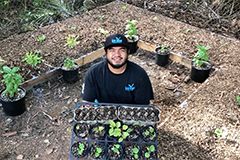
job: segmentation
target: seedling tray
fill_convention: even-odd
[[[139,159],[145,159],[144,156],[145,154],[143,153],[145,146],[149,146],[153,145],[155,149],[151,156],[156,157],[151,159],[158,159],[157,154],[158,142],[157,138],[158,134],[156,127],[156,123],[160,121],[159,116],[160,111],[153,106],[143,105],[114,104],[104,103],[86,103],[81,102],[76,104],[74,112],[74,121],[72,129],[71,142],[69,158],[71,160],[75,160],[79,159],[82,160],[92,160],[90,152],[93,144],[97,143],[101,143],[104,147],[103,151],[104,155],[101,159],[106,160],[112,160],[109,156],[108,149],[111,144],[120,144],[123,149],[123,156],[119,160],[123,160],[127,158],[126,156],[127,152],[126,150],[128,145],[135,145],[139,146],[139,155],[140,155]],[[135,130],[141,129],[136,133],[139,133],[139,137],[136,139],[130,139],[130,136],[121,142],[117,142],[119,140],[113,137],[109,137],[109,120],[118,121],[131,127],[134,125],[140,126]],[[153,112],[155,118],[149,119],[141,119],[137,117],[134,119],[126,118],[121,114],[129,114],[128,111],[138,111],[141,110],[144,114],[147,110]],[[72,146],[79,142],[85,142],[90,146],[87,150],[86,156],[82,157],[77,157],[73,155]],[[100,138],[95,138],[91,135],[92,133],[92,127],[97,124],[104,126],[105,132],[104,137]],[[144,139],[143,134],[143,129],[147,126],[152,126],[156,134],[156,138],[149,140]],[[76,126],[78,126],[78,129],[83,127],[86,132],[87,130],[87,135],[76,132]],[[109,112],[106,116],[99,113],[99,111],[104,113]],[[85,117],[84,114],[89,114]],[[121,112],[125,110],[125,113]],[[146,117],[150,116],[145,115]]]

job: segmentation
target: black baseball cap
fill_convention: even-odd
[[[108,48],[116,46],[123,46],[127,48],[127,49],[129,48],[128,44],[128,40],[127,39],[124,35],[120,34],[114,34],[109,36],[108,36],[105,41],[104,46],[105,52]]]

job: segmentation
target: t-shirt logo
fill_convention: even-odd
[[[112,39],[112,43],[115,44],[121,44],[122,42],[122,41],[121,37],[115,37],[115,39]]]
[[[128,92],[136,90],[135,89],[135,88],[134,84],[127,84],[125,87],[125,91],[129,91]]]

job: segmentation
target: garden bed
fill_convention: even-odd
[[[166,44],[172,47],[172,51],[176,53],[181,52],[190,59],[196,51],[195,45],[200,43],[211,47],[209,51],[211,60],[219,69],[214,75],[210,76],[208,81],[203,84],[198,84],[190,81],[186,83],[177,80],[182,79],[189,74],[189,69],[172,63],[166,68],[156,66],[148,51],[139,50],[138,56],[131,56],[130,59],[139,64],[146,70],[149,75],[153,85],[155,100],[155,105],[160,106],[161,112],[161,121],[158,125],[159,137],[158,136],[159,143],[158,156],[163,159],[231,159],[235,160],[239,159],[239,144],[240,142],[238,134],[239,129],[239,109],[236,104],[235,97],[240,91],[238,87],[239,83],[239,66],[240,61],[237,55],[239,50],[240,42],[235,39],[228,38],[203,30],[185,24],[139,8],[129,5],[125,9],[125,4],[115,2],[91,11],[81,16],[77,16],[59,23],[44,27],[36,31],[12,36],[0,42],[0,47],[1,58],[12,64],[19,64],[21,57],[26,51],[38,49],[42,50],[43,56],[47,64],[54,66],[59,66],[65,56],[70,56],[76,59],[87,53],[101,47],[104,40],[106,37],[97,31],[100,26],[112,33],[119,32],[123,32],[125,23],[127,19],[137,19],[139,22],[139,32],[142,40],[158,44]],[[0,115],[1,122],[0,123],[2,130],[0,131],[1,139],[0,159],[67,159],[69,156],[69,142],[71,138],[71,127],[73,106],[81,99],[80,93],[84,75],[87,67],[92,64],[85,66],[80,69],[80,80],[76,84],[70,85],[63,83],[62,79],[56,79],[34,87],[28,94],[27,101],[28,111],[21,116],[15,118],[7,117],[1,112]],[[68,49],[65,45],[65,39],[68,34],[79,34],[81,43],[75,49]],[[47,39],[43,45],[38,45],[33,37],[42,33],[46,35]],[[214,134],[216,128],[224,129],[226,128],[228,132],[227,136],[219,138]],[[175,83],[181,86],[180,88],[170,87]],[[186,98],[187,100],[183,108],[179,107]],[[70,26],[77,26],[77,30],[70,30]],[[177,75],[184,71],[180,76]]]

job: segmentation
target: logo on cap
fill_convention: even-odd
[[[117,37],[114,39],[112,39],[112,43],[115,44],[121,44],[122,42],[122,41],[121,37]]]

